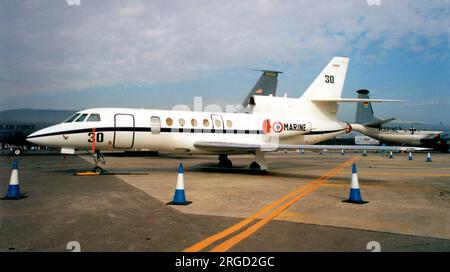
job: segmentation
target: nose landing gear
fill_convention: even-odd
[[[96,152],[92,154],[93,159],[94,161],[94,165],[93,172],[95,172],[97,174],[101,174],[103,171],[102,167],[101,167],[97,164],[102,163],[100,164],[105,165],[106,162],[103,155],[99,152],[101,151],[96,151]]]

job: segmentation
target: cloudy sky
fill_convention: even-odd
[[[354,97],[357,89],[368,88],[374,98],[407,99],[405,103],[375,105],[375,109],[382,118],[394,116],[400,119],[450,123],[450,1],[417,0],[287,1],[270,0],[250,1],[217,0],[213,1],[160,1],[80,0],[80,5],[71,5],[79,0],[44,0],[16,1],[0,0],[0,110],[25,107],[63,109],[115,106],[158,108],[168,108],[181,103],[191,105],[195,96],[202,96],[204,104],[239,104],[260,75],[251,68],[284,70],[279,78],[278,93],[298,98],[333,56],[350,56],[350,64],[344,89],[344,97]],[[348,105],[340,108],[341,119],[350,120],[354,118],[354,107]],[[366,2],[379,3],[371,6]]]

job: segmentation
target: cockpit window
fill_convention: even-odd
[[[63,122],[65,123],[69,123],[73,121],[79,116],[80,116],[80,113],[76,113],[74,114],[65,121]]]
[[[85,114],[82,114],[78,119],[77,118],[75,122],[83,122],[86,118],[88,115],[86,112]]]
[[[97,122],[101,121],[100,114],[96,114],[94,113],[92,114],[88,117],[86,121],[89,122]]]

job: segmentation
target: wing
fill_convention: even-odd
[[[310,101],[315,102],[341,102],[360,103],[368,103],[375,102],[373,103],[390,102],[404,102],[407,100],[402,100],[382,99],[374,99],[356,98],[335,98],[331,99],[313,99]]]
[[[430,150],[430,148],[416,147],[410,147],[404,146],[400,147],[390,146],[376,146],[354,145],[302,145],[280,144],[261,144],[242,143],[220,142],[212,142],[201,141],[194,143],[194,147],[201,149],[212,152],[235,153],[250,153],[258,150],[265,152],[273,152],[281,150],[296,150],[300,149],[309,150],[359,150],[399,151],[415,151]]]

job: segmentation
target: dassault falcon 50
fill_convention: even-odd
[[[92,149],[94,155],[95,171],[99,173],[103,170],[97,165],[97,158],[102,150],[117,150],[146,149],[186,154],[219,154],[219,166],[232,167],[232,162],[228,159],[227,154],[255,154],[255,161],[251,163],[250,168],[264,171],[268,169],[265,157],[265,153],[280,150],[314,149],[405,150],[416,150],[411,147],[350,146],[314,145],[314,144],[349,132],[353,129],[350,124],[339,121],[336,116],[340,102],[380,102],[393,100],[341,98],[349,60],[345,57],[334,57],[322,71],[300,98],[294,98],[256,95],[250,96],[248,112],[238,113],[161,110],[122,108],[96,108],[79,111],[62,123],[38,131],[28,136],[28,141],[41,145],[62,147],[62,153],[75,153],[75,149]]]

